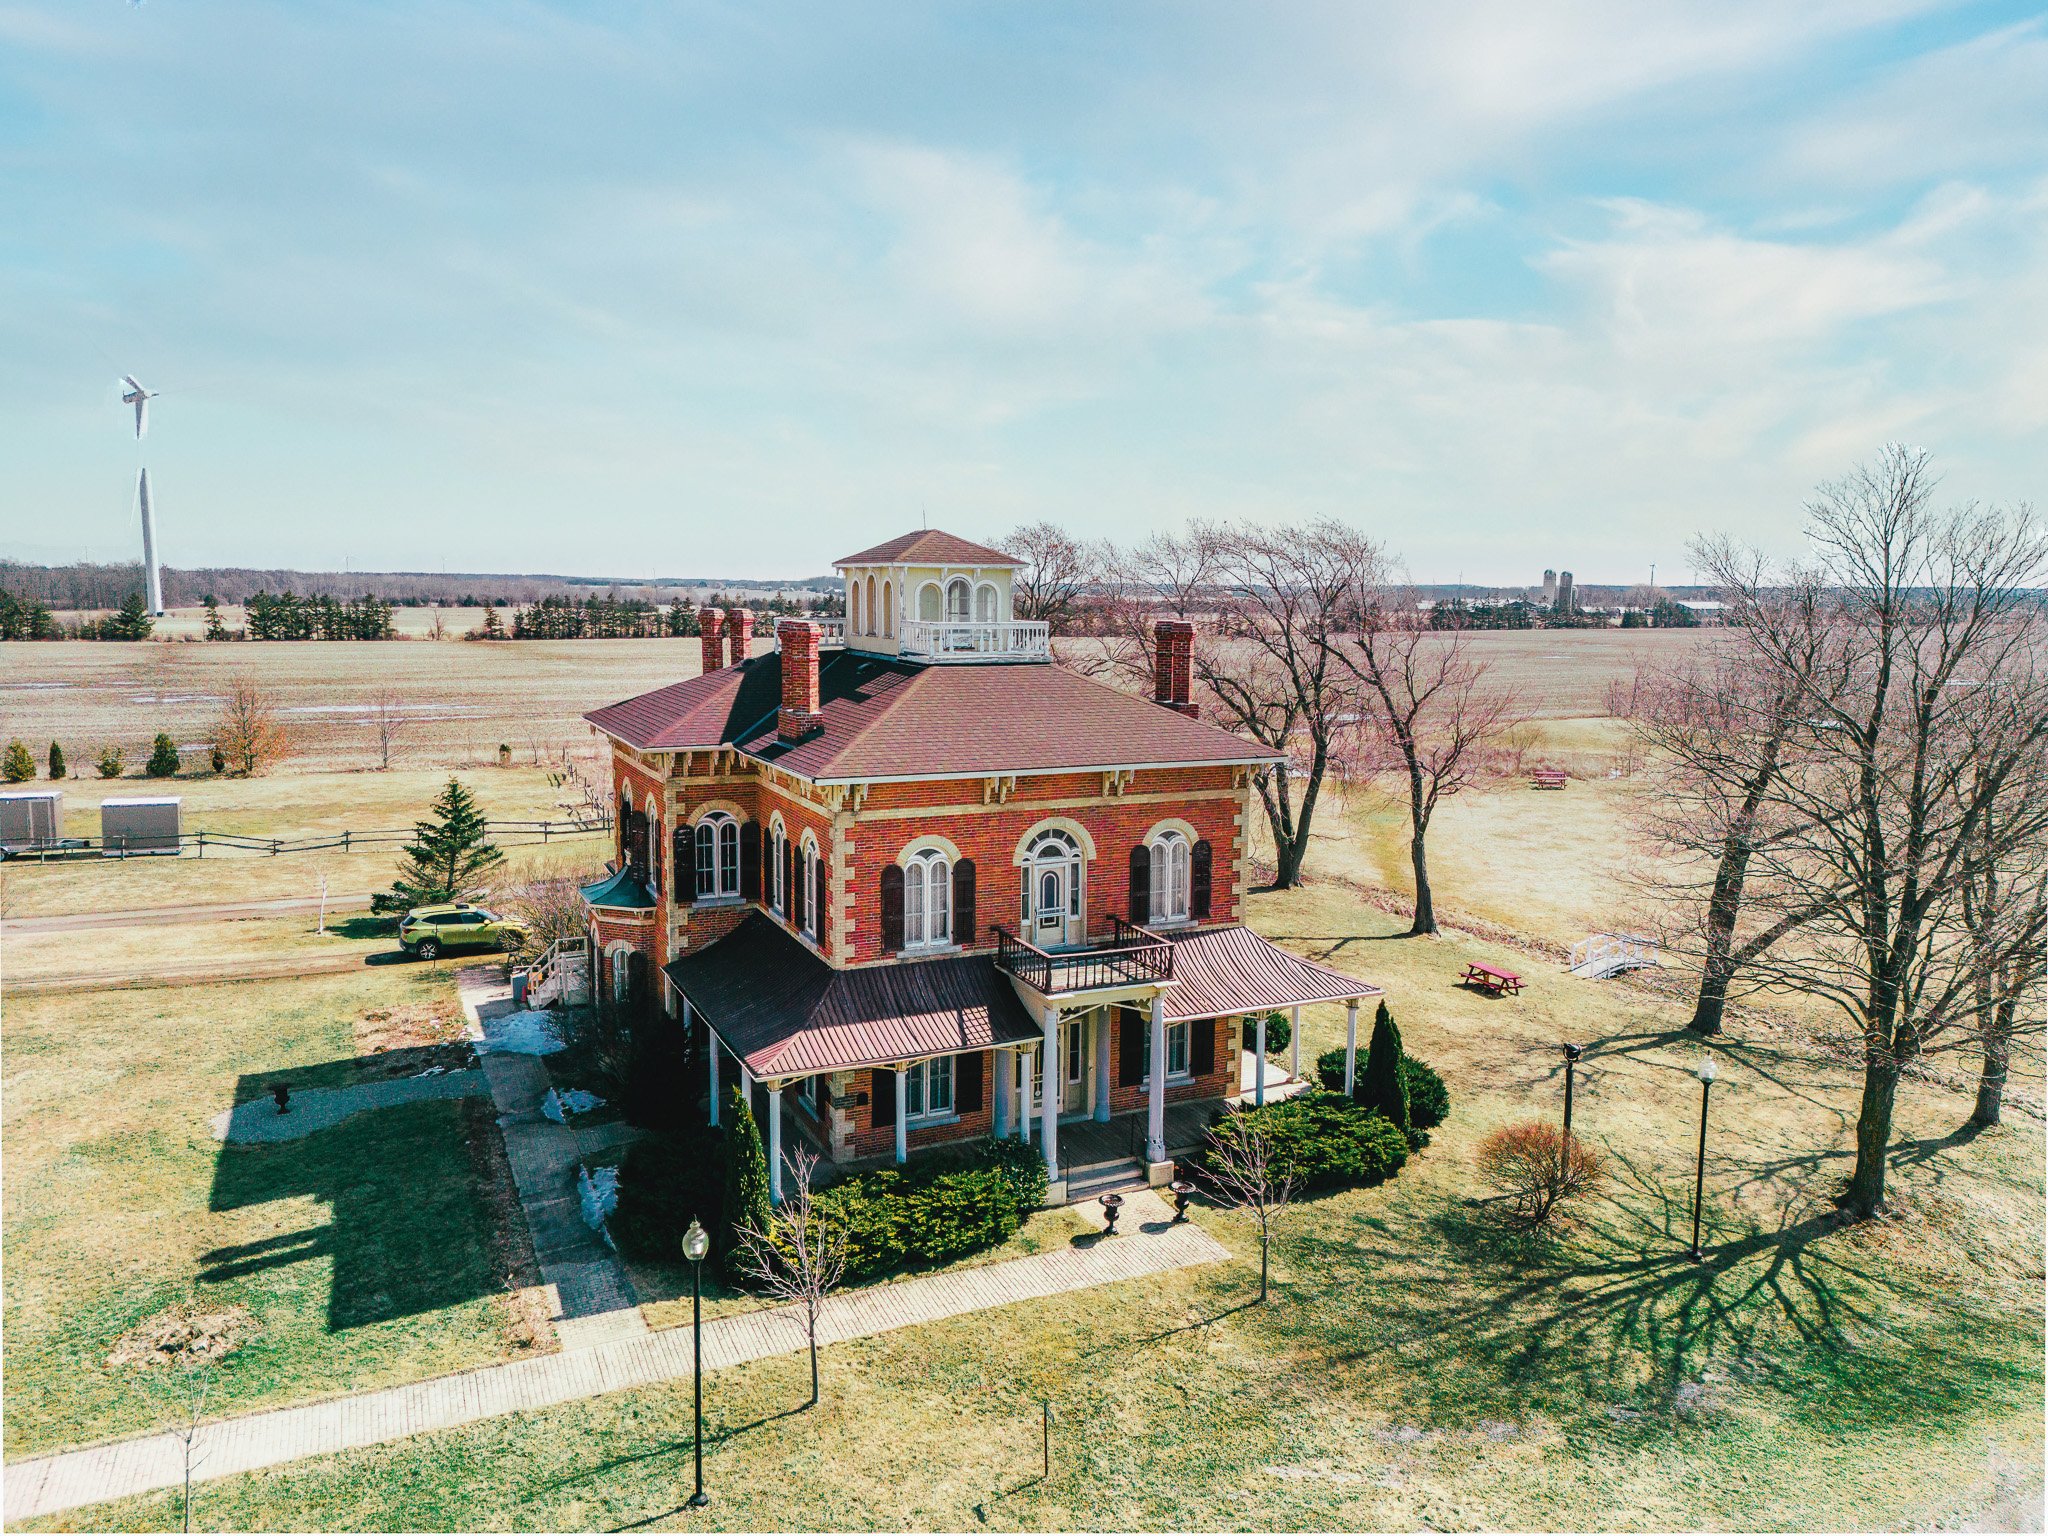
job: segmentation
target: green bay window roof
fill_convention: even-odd
[[[627,868],[622,868],[599,882],[580,887],[582,896],[591,907],[632,910],[653,910],[657,901],[648,887]]]

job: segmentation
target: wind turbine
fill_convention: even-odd
[[[139,470],[139,499],[143,537],[147,608],[152,617],[164,613],[160,575],[155,548],[155,525],[146,463]],[[126,388],[121,396],[122,402],[133,406],[135,417],[135,436],[139,445],[147,430],[147,402],[158,393],[144,388],[133,375],[124,375],[121,382]]]

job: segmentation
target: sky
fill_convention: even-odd
[[[1591,582],[1686,581],[1688,539],[1712,530],[1797,555],[1801,498],[1893,440],[1932,450],[1951,500],[2042,501],[2048,481],[2048,12],[2009,5],[1764,0],[1350,3],[707,4],[289,0],[0,0],[0,557],[135,559],[137,446],[115,380],[130,371],[158,392],[145,445],[168,565],[791,577],[920,524],[987,538],[1036,519],[1123,541],[1204,518],[1350,521],[1403,557],[1418,581],[1534,582],[1549,565]]]

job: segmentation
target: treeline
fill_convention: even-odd
[[[621,597],[614,592],[585,598],[551,596],[515,610],[508,630],[490,609],[485,622],[467,634],[466,639],[575,639],[693,637],[699,633],[698,606],[676,596],[665,609],[645,600]],[[779,595],[765,601],[744,602],[738,597],[714,592],[704,605],[722,609],[745,606],[766,622],[782,616],[831,615],[841,612],[842,598],[822,595],[800,600]]]
[[[276,593],[287,589],[312,596],[345,599],[372,588],[394,606],[502,607],[533,604],[548,596],[581,596],[600,586],[616,596],[664,604],[684,585],[695,591],[708,583],[591,581],[541,574],[307,572],[277,569],[164,567],[161,572],[166,603],[173,607],[195,606],[209,593],[225,604],[245,603],[258,593]],[[51,609],[112,609],[130,591],[143,586],[140,563],[75,563],[50,567],[0,560],[0,590],[22,600],[38,600]],[[828,577],[791,582],[735,582],[750,589],[777,588],[789,593],[823,589]]]
[[[392,603],[372,594],[344,600],[324,595],[300,597],[288,589],[276,595],[261,590],[251,595],[246,604],[248,640],[386,640],[395,638]],[[219,617],[217,596],[207,594],[207,640],[230,638]]]
[[[66,624],[58,623],[47,604],[36,598],[22,598],[0,590],[0,640],[60,640],[69,639],[135,641],[149,638],[155,626],[141,593],[133,590],[121,599],[114,613],[103,617]]]

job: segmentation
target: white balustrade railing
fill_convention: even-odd
[[[1044,621],[942,622],[905,619],[901,625],[900,648],[905,655],[932,661],[1009,660],[1044,660],[1050,657],[1049,626]]]

